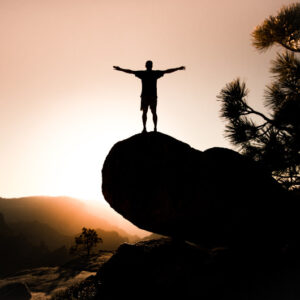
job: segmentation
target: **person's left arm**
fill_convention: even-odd
[[[172,68],[162,71],[164,74],[169,73],[170,73],[180,70],[185,70],[185,66],[183,66],[176,68]]]

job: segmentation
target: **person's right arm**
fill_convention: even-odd
[[[118,71],[120,71],[131,74],[135,74],[135,71],[128,69],[124,69],[118,66],[113,66],[114,69]]]

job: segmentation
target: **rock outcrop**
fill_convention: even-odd
[[[0,287],[0,299],[3,300],[28,300],[32,298],[31,293],[26,283],[20,282],[13,282]]]
[[[258,164],[234,151],[223,148],[212,148],[203,152],[193,149],[189,145],[164,134],[154,133],[138,134],[115,144],[109,153],[104,163],[102,171],[102,191],[106,200],[113,208],[127,219],[139,227],[152,232],[197,243],[208,247],[221,246],[248,246],[255,245],[272,247],[283,245],[288,237],[294,219],[291,215],[292,205],[287,192]]]
[[[279,300],[286,299],[295,300],[300,298],[300,293],[298,285],[299,279],[299,255],[286,252],[279,253],[274,256],[266,255],[258,256],[254,253],[233,252],[228,249],[215,249],[211,251],[207,251],[186,242],[180,242],[169,239],[162,239],[141,242],[134,245],[124,244],[120,246],[116,253],[99,270],[93,281],[97,291],[96,299],[102,300],[123,299],[203,299],[209,300],[218,299],[234,300],[249,299],[261,300],[266,299]]]

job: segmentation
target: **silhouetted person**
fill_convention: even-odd
[[[146,70],[142,71],[135,71],[128,69],[124,69],[117,66],[113,66],[115,70],[122,71],[130,74],[134,74],[134,75],[142,80],[141,106],[140,108],[143,112],[142,118],[143,122],[143,132],[146,132],[146,127],[148,107],[150,107],[153,117],[154,127],[154,131],[157,131],[157,115],[156,111],[157,101],[157,79],[161,77],[165,74],[174,72],[180,70],[185,70],[184,66],[179,67],[165,70],[152,70],[153,64],[150,60],[146,62]]]

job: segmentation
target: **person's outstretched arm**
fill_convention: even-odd
[[[168,69],[163,71],[165,73],[170,73],[180,70],[185,70],[185,66],[180,66],[182,67]]]
[[[113,66],[114,69],[118,71],[120,71],[131,74],[135,74],[135,71],[128,69],[124,69],[118,66]]]

